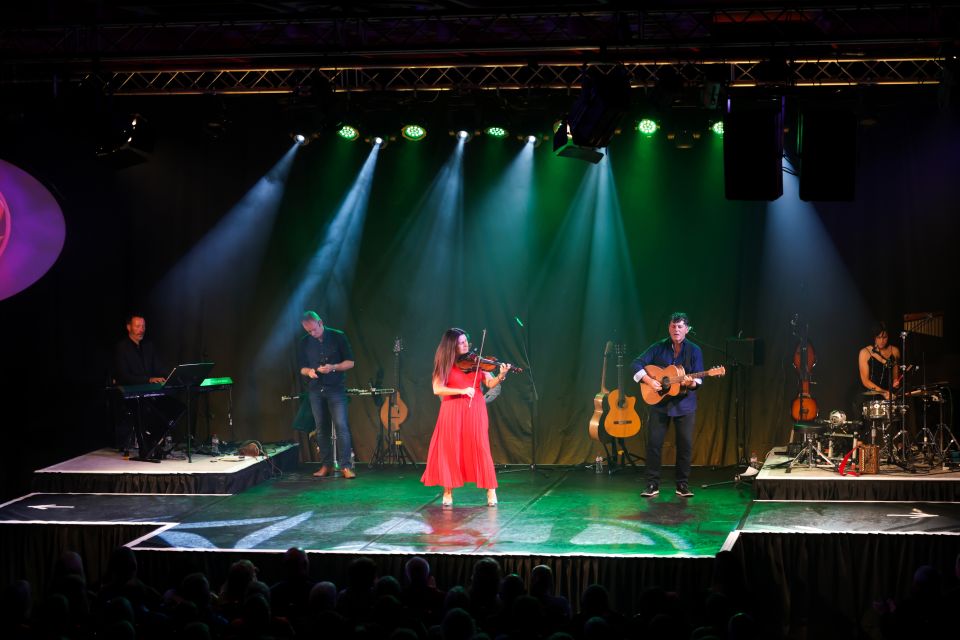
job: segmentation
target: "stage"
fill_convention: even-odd
[[[197,493],[238,493],[267,479],[277,472],[296,466],[299,453],[297,444],[279,443],[264,448],[265,456],[226,455],[213,456],[206,453],[193,452],[189,460],[182,449],[175,450],[172,456],[157,463],[136,460],[110,448],[99,449],[33,472],[32,487],[35,491],[50,493],[149,493],[172,494]]]
[[[817,585],[816,602],[828,595],[851,617],[878,594],[903,589],[917,563],[951,564],[960,544],[960,502],[760,500],[755,494],[780,470],[763,468],[752,484],[731,467],[693,469],[694,498],[680,498],[672,492],[672,468],[665,468],[661,494],[651,500],[639,497],[645,483],[642,469],[598,474],[588,467],[499,468],[499,506],[486,507],[484,492],[470,486],[455,491],[453,508],[441,507],[439,489],[420,485],[421,466],[358,467],[357,479],[313,478],[314,464],[304,464],[237,493],[210,493],[36,492],[0,506],[0,539],[7,550],[16,549],[4,580],[25,575],[43,584],[52,554],[65,548],[79,549],[87,560],[89,578],[95,582],[102,574],[109,549],[122,543],[136,550],[142,572],[165,583],[193,570],[221,576],[235,559],[252,558],[266,576],[276,573],[283,550],[296,545],[313,554],[316,579],[342,580],[347,563],[361,555],[375,557],[381,572],[399,575],[406,559],[415,554],[429,558],[442,584],[467,584],[474,561],[483,556],[497,557],[505,571],[527,576],[535,564],[550,563],[558,577],[557,591],[574,598],[590,583],[605,584],[617,609],[632,612],[643,589],[655,583],[689,594],[702,593],[716,578],[721,550],[766,598],[773,598],[788,616],[814,603],[810,592],[795,593],[797,582]],[[836,495],[868,480],[797,467],[788,475],[795,486],[832,484]],[[917,479],[886,476],[873,479],[905,492]],[[951,485],[944,493],[953,495],[960,473],[939,475],[936,481]],[[191,467],[207,473],[211,462]],[[852,594],[850,580],[865,587]]]

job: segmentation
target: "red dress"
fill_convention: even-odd
[[[495,489],[498,485],[489,444],[487,407],[483,397],[484,372],[465,374],[454,366],[444,386],[455,388],[465,388],[475,384],[476,392],[472,403],[467,395],[442,396],[438,419],[430,442],[425,473],[420,477],[424,485],[457,488],[463,486],[465,482],[472,482],[482,489]]]

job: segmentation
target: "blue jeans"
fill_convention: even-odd
[[[677,483],[684,483],[688,482],[691,469],[695,413],[682,416],[669,417],[666,413],[651,411],[647,422],[646,439],[646,477],[648,483],[660,483],[662,447],[671,419],[674,423],[676,434],[676,445],[677,451],[675,473],[675,479]]]
[[[317,431],[317,439],[322,465],[331,465],[334,459],[331,438],[331,422],[336,434],[337,449],[336,456],[339,468],[351,468],[352,441],[348,423],[347,404],[347,397],[344,388],[331,388],[327,387],[320,390],[312,390],[308,393]]]

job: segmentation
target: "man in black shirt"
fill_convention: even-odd
[[[308,394],[317,430],[317,438],[321,459],[321,467],[314,475],[318,477],[329,476],[332,470],[339,468],[343,477],[348,479],[356,477],[351,463],[352,441],[348,423],[347,404],[344,372],[355,366],[351,346],[345,334],[341,331],[324,326],[322,319],[314,311],[305,311],[301,318],[302,326],[307,333],[299,342],[297,351],[300,374],[306,378]],[[331,442],[331,421],[336,441],[336,460]]]
[[[130,313],[126,319],[127,336],[121,339],[115,346],[113,375],[115,384],[123,385],[163,384],[168,371],[160,359],[152,342],[144,339],[146,327],[145,317],[137,313]],[[133,435],[142,441],[147,433],[163,435],[183,411],[181,403],[173,398],[160,397],[139,401],[135,400],[121,401],[116,405],[118,410],[115,422],[116,447],[125,453],[134,446]],[[156,442],[138,441],[136,446],[144,456]],[[142,433],[134,434],[137,423]]]
[[[116,384],[123,385],[158,383],[162,384],[165,380],[164,375],[168,372],[161,362],[152,343],[144,340],[146,325],[145,317],[135,314],[130,314],[126,321],[127,337],[118,342],[115,349],[115,368]]]

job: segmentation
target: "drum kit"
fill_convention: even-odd
[[[910,472],[960,465],[960,444],[945,422],[944,407],[951,404],[950,389],[946,383],[936,383],[887,397],[881,392],[865,393],[860,406],[860,419],[850,420],[845,412],[838,410],[831,411],[828,419],[794,424],[794,442],[800,437],[801,448],[788,466],[788,470],[797,466],[828,468],[844,474],[851,463],[858,468],[860,473],[878,473],[880,465],[892,465]],[[907,423],[911,407],[908,402],[912,398],[920,403],[914,407],[919,416],[912,432]],[[934,414],[937,421],[934,429],[928,428],[928,414]]]

